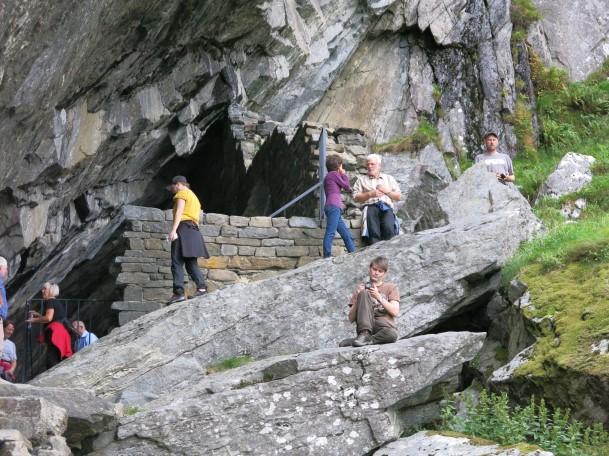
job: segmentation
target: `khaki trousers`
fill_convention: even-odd
[[[382,344],[395,342],[398,337],[397,330],[393,328],[383,319],[375,318],[374,311],[374,301],[371,297],[368,292],[363,292],[358,295],[356,305],[356,322],[358,334],[365,330],[369,331],[374,344]]]

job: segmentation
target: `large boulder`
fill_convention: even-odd
[[[561,160],[553,173],[549,176],[541,187],[537,196],[537,201],[544,197],[558,198],[567,194],[576,192],[580,190],[592,181],[592,173],[591,168],[596,160],[591,156],[569,152]]]
[[[484,333],[443,333],[404,340],[391,344],[362,348],[328,349],[302,354],[270,358],[236,369],[206,377],[193,377],[174,387],[162,398],[147,404],[134,415],[122,418],[117,434],[118,441],[94,454],[105,455],[242,454],[341,455],[366,454],[375,448],[398,437],[404,428],[398,417],[402,408],[440,399],[443,384],[450,392],[458,385],[462,364],[472,359],[481,347]]]
[[[10,430],[14,431],[3,435],[10,439],[8,447],[23,449],[32,446],[36,454],[52,456],[69,456],[71,453],[62,435],[67,428],[67,413],[64,409],[43,398],[23,397],[0,397],[0,429]],[[3,441],[0,449],[4,450]]]
[[[513,211],[521,214],[518,230],[523,229],[528,233],[524,236],[529,237],[542,228],[540,223],[532,213],[528,202],[513,184],[503,184],[498,181],[493,173],[489,173],[483,164],[476,164],[465,171],[457,181],[447,186],[446,181],[435,173],[425,169],[418,179],[419,186],[412,192],[405,196],[405,202],[397,213],[409,226],[413,225],[425,229],[457,222],[477,223],[480,217],[495,213],[500,213]]]
[[[236,284],[205,296],[159,310],[119,328],[86,351],[79,353],[34,380],[33,384],[89,388],[106,397],[136,403],[155,398],[170,386],[194,375],[204,375],[206,366],[216,360],[246,353],[258,358],[305,351],[332,346],[353,333],[353,327],[346,318],[347,303],[354,287],[366,278],[368,262],[377,255],[385,255],[391,260],[388,280],[398,283],[402,296],[398,322],[400,337],[407,337],[428,331],[442,321],[487,302],[499,287],[499,270],[507,258],[538,229],[539,223],[527,206],[498,206],[496,212],[457,219],[453,224],[411,235],[401,235],[354,254],[314,262],[292,272],[256,283]],[[466,179],[453,184],[456,192],[467,193],[459,188]],[[498,184],[498,189],[509,191],[509,187]]]
[[[459,437],[442,435],[425,431],[421,431],[409,437],[400,439],[387,445],[373,453],[373,456],[482,456],[553,456],[553,453],[541,450],[534,450],[528,451],[519,449],[514,447],[510,448],[489,443],[487,444],[472,440],[466,437]]]
[[[112,430],[116,427],[121,410],[116,405],[96,396],[89,391],[73,388],[36,387],[28,385],[12,384],[0,379],[0,398],[11,398],[21,401],[33,401],[44,400],[44,404],[52,404],[51,409],[59,408],[66,417],[66,423],[61,424],[61,429],[57,430],[60,435],[64,434],[69,444],[79,444],[85,439]],[[11,416],[7,417],[10,428]]]
[[[480,163],[473,166],[466,170],[460,177],[457,184],[449,186],[438,193],[438,203],[447,215],[449,223],[459,219],[475,220],[482,215],[507,211],[517,211],[523,215],[522,223],[527,225],[534,229],[539,228],[539,223],[532,214],[530,206],[528,202],[513,184],[504,184],[499,182],[494,174],[487,171],[484,164]]]

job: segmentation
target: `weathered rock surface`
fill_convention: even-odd
[[[530,213],[530,205],[514,185],[499,183],[494,174],[487,171],[483,164],[478,164],[471,167],[462,174],[458,181],[458,185],[451,185],[438,193],[438,202],[447,215],[449,222],[463,218],[475,218],[476,216],[505,211],[517,211],[524,215]],[[523,219],[523,223],[529,224],[534,230],[537,226],[534,220],[529,217]]]
[[[432,223],[426,224],[417,217],[421,212],[426,212],[432,209],[427,207],[426,203],[437,197],[434,195],[441,189],[445,188],[453,180],[444,160],[443,154],[433,144],[429,144],[420,151],[414,154],[403,152],[381,154],[382,160],[382,172],[392,175],[399,184],[402,196],[400,201],[395,203],[395,213],[402,212],[401,217],[404,222],[402,232],[410,232],[419,231],[444,225],[446,221],[442,223]]]
[[[22,433],[17,430],[11,429],[0,429],[0,442],[2,442],[2,456],[30,456],[33,448],[31,443]]]
[[[407,195],[405,204],[398,212],[399,216],[408,223],[414,223],[424,229],[438,226],[464,219],[473,220],[477,217],[505,211],[515,211],[523,215],[519,224],[529,232],[526,236],[530,236],[541,227],[540,223],[531,213],[529,204],[516,187],[510,184],[506,185],[498,182],[494,174],[488,172],[482,163],[471,167],[460,176],[457,182],[448,186],[443,184],[444,180],[432,174],[424,173],[419,179],[419,188],[411,195]]]
[[[52,404],[52,410],[58,409],[62,410],[61,414],[66,416],[66,423],[61,424],[61,429],[57,429],[56,435],[65,434],[68,443],[78,443],[87,438],[114,429],[118,421],[119,411],[116,405],[96,396],[89,391],[69,387],[63,388],[57,388],[41,386],[37,387],[27,385],[13,384],[0,379],[0,397],[7,398],[13,398],[19,401],[30,401],[45,400],[44,404]],[[11,415],[5,418],[11,427]]]
[[[378,446],[399,436],[403,429],[398,413],[406,402],[410,406],[441,398],[441,385],[457,383],[463,363],[472,359],[478,351],[484,338],[484,333],[443,333],[402,340],[392,344],[364,348],[328,349],[302,354],[265,359],[243,367],[203,378],[195,377],[175,386],[161,399],[146,404],[143,411],[121,419],[116,442],[94,454],[101,455],[239,454],[341,455],[364,454]],[[434,389],[436,397],[425,394],[427,389]]]
[[[536,201],[544,197],[558,198],[567,194],[576,192],[580,190],[592,181],[592,173],[591,168],[596,160],[591,156],[569,152],[562,158],[554,172],[548,177],[540,189]]]
[[[514,137],[509,126],[503,126],[502,114],[513,111],[514,87],[509,44],[510,26],[507,1],[464,0],[445,2],[435,0],[371,2],[367,6],[358,0],[234,1],[179,2],[175,1],[36,2],[6,0],[0,14],[0,128],[0,250],[10,260],[11,284],[20,289],[10,297],[16,304],[32,297],[49,277],[60,282],[85,259],[97,258],[119,208],[124,204],[161,205],[169,198],[162,190],[169,174],[189,173],[212,189],[223,188],[227,208],[237,211],[234,201],[248,184],[244,170],[253,159],[258,143],[241,150],[238,145],[252,128],[266,138],[280,121],[294,126],[314,108],[321,114],[313,117],[348,126],[362,124],[376,141],[411,133],[422,114],[439,123],[439,107],[446,114],[440,123],[446,151],[477,148],[482,130],[498,128],[509,150],[514,151]],[[73,295],[92,294],[97,282],[71,279]],[[85,276],[97,277],[108,272],[103,258],[98,258],[98,268]],[[207,197],[208,210],[220,212],[213,197]],[[346,116],[338,116],[327,109],[345,110]],[[333,82],[332,95],[325,94]]]
[[[71,452],[62,436],[67,426],[67,413],[64,409],[43,398],[23,397],[0,397],[0,428],[14,431],[5,436],[10,439],[9,448],[13,447],[16,451],[22,451],[13,454],[30,454],[22,452],[30,446],[34,448],[35,454],[53,456],[69,456]],[[4,442],[1,441],[0,448],[5,455]]]
[[[607,32],[609,25],[609,13],[606,2],[602,0],[533,0],[543,16],[540,24],[536,24],[529,29],[528,39],[537,53],[542,57],[546,65],[560,66],[566,69],[573,80],[581,80],[600,67],[609,55],[609,39]]]
[[[511,448],[507,449],[494,444],[485,444],[475,443],[465,437],[454,437],[431,433],[426,431],[422,431],[409,437],[400,439],[387,445],[373,453],[373,456],[522,456],[526,455],[531,456],[553,456],[553,453],[540,450],[530,451],[522,451],[516,448]]]
[[[203,297],[153,312],[116,330],[86,351],[77,354],[35,380],[35,384],[91,388],[106,397],[138,402],[155,397],[168,387],[193,375],[202,375],[211,361],[246,353],[258,358],[333,346],[354,331],[345,317],[349,296],[357,283],[365,278],[367,264],[376,255],[386,255],[391,262],[388,280],[398,283],[402,294],[398,325],[401,338],[427,331],[443,320],[490,300],[499,284],[499,268],[522,241],[528,238],[538,229],[539,223],[527,207],[505,205],[502,210],[484,215],[475,212],[471,218],[463,217],[444,227],[411,235],[402,235],[354,254],[311,263],[293,272],[255,283],[233,285]],[[466,194],[461,185],[470,182],[466,179],[453,184],[456,193]],[[508,187],[498,184],[493,191],[510,191]]]
[[[511,112],[514,106],[514,74],[509,41],[511,33],[509,2],[501,1],[491,3],[463,0],[440,2],[424,0],[368,1],[371,13],[378,16],[371,28],[371,32],[356,50],[322,99],[308,115],[311,120],[355,127],[367,131],[376,142],[383,142],[410,134],[417,128],[421,115],[431,116],[441,111],[448,114],[442,122],[447,151],[464,148],[474,150],[479,143],[480,129],[499,128],[511,154],[516,140],[509,126],[504,128],[500,113],[502,107]],[[428,46],[424,33],[429,33],[437,46]]]

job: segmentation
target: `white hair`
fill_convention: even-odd
[[[380,155],[376,154],[373,153],[366,156],[366,161],[373,161],[379,164],[381,164],[382,159]]]
[[[6,268],[8,267],[8,263],[5,257],[0,256],[0,267],[4,267]]]
[[[46,282],[43,286],[43,288],[45,288],[48,290],[49,294],[52,298],[56,298],[59,294],[59,287],[56,283]]]

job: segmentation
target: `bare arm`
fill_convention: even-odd
[[[393,317],[397,317],[399,313],[399,301],[395,300],[389,300],[383,297],[379,292],[375,285],[370,291],[372,297],[376,299],[385,309],[389,315]]]
[[[31,323],[42,323],[44,324],[49,323],[53,320],[54,314],[54,309],[52,308],[47,308],[45,314],[43,315],[37,314],[39,313],[34,312],[32,317],[27,320],[26,321],[26,322]]]
[[[176,210],[173,222],[172,229],[168,236],[169,240],[172,241],[177,238],[177,229],[184,211],[185,205],[185,200],[181,199],[176,199]]]

